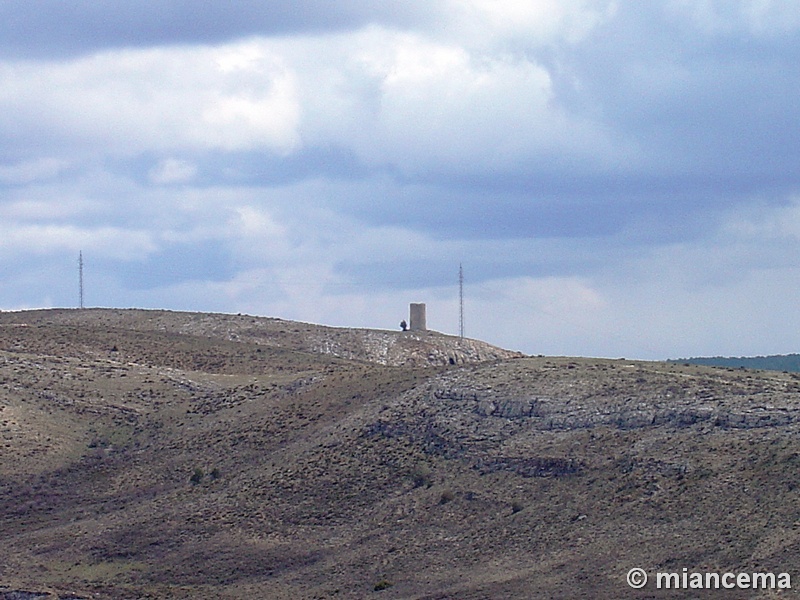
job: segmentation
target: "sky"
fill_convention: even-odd
[[[83,255],[85,305],[253,314],[339,326],[397,329],[411,302],[426,302],[429,329],[459,334],[459,264],[464,268],[464,334],[531,354],[657,359],[709,355],[800,353],[800,3],[786,0],[234,0],[222,3],[200,0],[0,0],[0,310],[78,306],[78,253]]]

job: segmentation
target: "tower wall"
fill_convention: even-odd
[[[410,303],[410,331],[427,331],[426,316],[426,304],[422,303]]]

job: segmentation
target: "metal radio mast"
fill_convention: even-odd
[[[464,339],[464,307],[463,284],[464,280],[463,273],[463,268],[461,264],[459,266],[459,327],[460,337]]]
[[[83,269],[83,265],[82,250],[79,253],[78,265],[79,275],[79,308],[82,309],[84,308],[84,288]]]

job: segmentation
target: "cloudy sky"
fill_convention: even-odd
[[[800,5],[792,0],[322,0],[0,0],[0,309],[75,306],[78,302],[78,253],[83,251],[86,305],[259,314],[335,325],[395,329],[411,302],[427,302],[429,327],[458,334],[458,267],[464,265],[466,335],[530,353],[643,358],[800,352]]]

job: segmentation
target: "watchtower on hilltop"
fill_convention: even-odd
[[[410,303],[410,325],[409,329],[412,331],[427,331],[426,318],[426,303]]]

